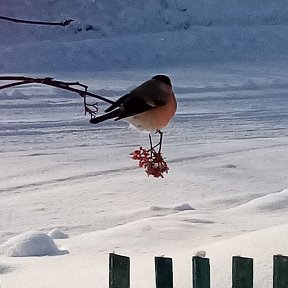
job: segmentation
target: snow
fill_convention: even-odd
[[[285,190],[278,192],[273,193],[260,197],[233,209],[236,210],[242,210],[243,213],[264,213],[267,211],[272,214],[273,212],[275,213],[279,213],[279,211],[285,212],[287,209],[288,193],[288,189],[285,189]]]
[[[62,232],[59,228],[55,228],[51,230],[48,234],[52,239],[65,239],[69,237],[66,233]]]
[[[173,258],[175,287],[191,287],[191,256],[196,255],[210,257],[213,288],[231,288],[231,256],[238,255],[255,258],[255,288],[272,287],[272,255],[277,254],[287,255],[288,143],[287,53],[288,49],[287,16],[288,5],[286,1],[269,1],[205,0],[200,2],[184,0],[96,1],[18,1],[0,2],[1,14],[10,17],[49,21],[61,21],[72,17],[75,21],[69,27],[34,27],[1,21],[0,74],[15,73],[36,76],[51,76],[60,80],[79,81],[88,85],[90,91],[115,99],[156,74],[163,73],[170,76],[178,101],[177,114],[165,130],[163,152],[170,169],[163,179],[150,178],[128,157],[137,147],[149,145],[147,134],[132,129],[124,122],[109,121],[93,126],[83,114],[83,103],[79,95],[40,85],[30,85],[0,91],[0,251],[0,286],[5,288],[32,287],[108,287],[108,254],[113,252],[131,257],[131,287],[155,287],[153,257],[164,255]],[[98,103],[101,113],[107,107],[105,103]]]
[[[15,236],[4,242],[1,246],[2,253],[8,256],[13,257],[18,257],[39,256],[43,256],[50,255],[48,256],[68,254],[68,251],[62,251],[57,248],[52,238],[45,233],[39,232],[30,231],[25,233]]]
[[[32,73],[55,72],[92,71],[138,69],[148,69],[162,67],[169,67],[190,66],[214,63],[241,62],[265,63],[269,65],[271,61],[287,62],[287,4],[284,0],[271,2],[267,0],[263,1],[258,0],[241,2],[237,1],[217,0],[196,1],[180,0],[149,1],[143,0],[135,2],[129,0],[123,1],[87,1],[83,4],[80,0],[66,1],[26,1],[22,4],[15,0],[8,3],[0,3],[0,10],[3,15],[16,18],[58,22],[70,18],[76,20],[70,25],[65,27],[33,26],[1,21],[0,32],[3,36],[1,40],[0,63],[0,72],[5,73]]]
[[[287,72],[280,67],[255,67],[229,64],[222,67],[217,66],[199,69],[163,69],[171,78],[175,86],[179,107],[177,114],[165,131],[163,152],[171,169],[164,179],[149,178],[129,158],[129,153],[141,145],[148,145],[148,135],[131,128],[124,122],[107,122],[100,126],[91,126],[83,115],[82,102],[78,95],[62,94],[59,90],[35,86],[3,91],[4,97],[0,105],[1,137],[1,229],[0,238],[3,243],[30,231],[40,231],[52,239],[60,251],[68,251],[70,253],[53,257],[14,257],[0,256],[2,287],[19,287],[20,283],[28,287],[83,287],[108,286],[108,253],[113,252],[131,257],[131,275],[132,287],[154,287],[154,256],[166,255],[174,259],[175,287],[191,287],[191,256],[204,254],[211,259],[213,287],[230,287],[231,256],[235,254],[255,258],[255,287],[269,287],[272,280],[272,255],[277,254],[288,254],[285,246],[287,231],[287,147],[288,143],[287,114]],[[138,75],[133,71],[117,72],[113,71],[98,77],[96,73],[82,75],[92,89],[118,95],[134,86],[143,79],[151,77],[150,72],[143,71]],[[16,101],[6,96],[13,94],[18,96]],[[105,110],[104,103],[99,109]]]
[[[231,270],[232,256],[252,257],[254,260],[254,283],[255,287],[272,287],[273,271],[272,263],[273,265],[272,255],[276,255],[281,254],[286,255],[288,253],[285,242],[287,243],[287,224],[277,226],[253,232],[232,238],[231,239],[214,243],[205,247],[207,254],[211,259],[212,280],[216,283],[223,283],[223,287],[228,287],[231,282]],[[221,273],[218,273],[219,265],[221,265]]]

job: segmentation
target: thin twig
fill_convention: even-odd
[[[22,81],[20,82],[16,82],[0,86],[0,90],[3,89],[11,88],[13,87],[23,85],[28,83],[26,81]]]
[[[42,84],[66,90],[77,93],[83,98],[85,115],[88,113],[91,117],[91,119],[95,117],[98,112],[98,107],[97,103],[88,104],[86,100],[87,96],[98,99],[99,100],[104,101],[110,104],[114,104],[114,101],[111,100],[99,95],[89,92],[88,91],[88,86],[79,82],[67,82],[56,80],[50,77],[40,78],[36,78],[21,76],[0,76],[0,81],[17,81],[0,86],[0,90],[15,87],[17,86],[31,84],[31,83]],[[75,88],[75,86],[81,87],[82,89]]]
[[[82,98],[85,95],[95,98],[108,103],[112,104],[115,102],[111,100],[99,95],[92,93],[88,91],[84,91],[70,86],[78,86],[84,88],[89,87],[79,82],[66,82],[62,81],[54,80],[55,79],[50,77],[40,78],[36,78],[21,76],[0,76],[0,81],[21,81],[19,82],[13,83],[0,86],[0,90],[3,89],[21,85],[29,84],[34,83],[42,84],[55,87],[73,92],[78,93]]]
[[[61,22],[51,22],[39,21],[27,20],[12,18],[10,17],[0,16],[0,20],[4,20],[16,23],[28,24],[41,25],[59,26],[66,26],[70,24],[70,23],[74,21],[73,19],[66,19]]]

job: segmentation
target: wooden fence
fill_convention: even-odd
[[[128,257],[115,254],[109,254],[109,288],[130,288],[130,258]],[[236,256],[232,256],[232,288],[253,288],[253,259]],[[192,288],[210,288],[210,263],[209,259],[196,256],[192,258]],[[155,257],[155,276],[156,288],[173,288],[173,267],[172,258],[162,257]],[[288,288],[288,257],[280,255],[273,255],[273,288]]]

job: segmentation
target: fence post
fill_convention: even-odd
[[[253,288],[253,259],[251,258],[246,258],[237,256],[233,256],[232,261],[232,288]]]
[[[210,263],[208,258],[203,258],[201,257],[195,256],[192,258],[193,276],[193,288],[210,288]]]
[[[278,255],[274,255],[273,258],[273,288],[287,288],[288,286],[288,257],[286,256]]]
[[[109,253],[109,288],[130,288],[130,258],[125,256],[118,255],[113,253]]]
[[[172,258],[162,257],[155,257],[155,268],[156,284],[156,288],[173,288],[173,275]]]

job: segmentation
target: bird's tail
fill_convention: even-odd
[[[108,113],[102,115],[91,119],[90,122],[90,123],[95,124],[102,122],[109,119],[115,118],[120,116],[120,110],[118,109],[113,111],[112,111]]]

